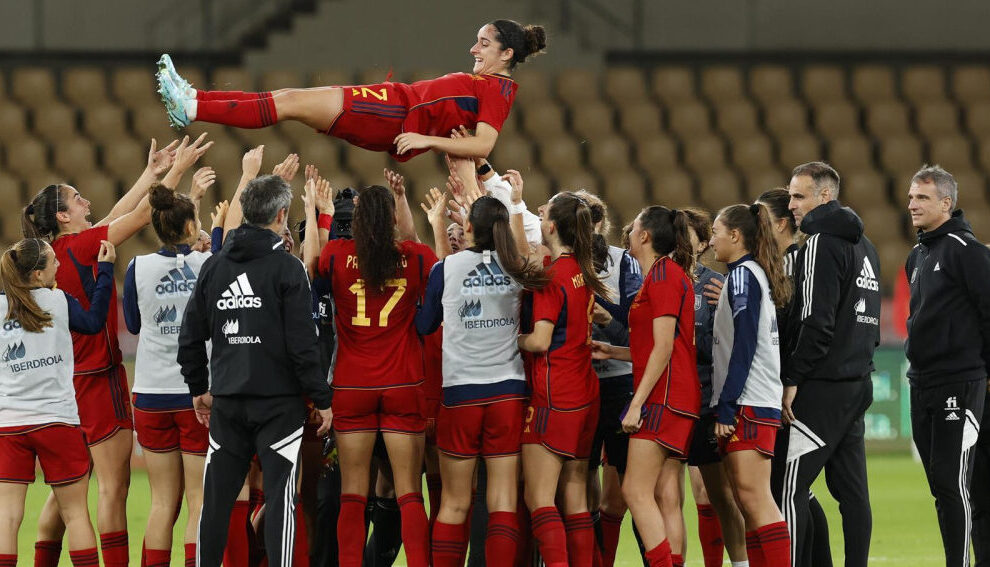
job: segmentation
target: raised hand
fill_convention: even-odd
[[[384,175],[387,183],[390,189],[397,198],[404,196],[406,191],[404,183],[404,177],[398,173],[385,167],[384,171]]]
[[[244,153],[242,160],[242,173],[243,177],[250,179],[257,177],[260,170],[263,157],[264,145],[260,145]]]
[[[319,172],[318,167],[312,164],[307,164],[304,169],[304,177],[306,181],[314,178],[319,177]]]
[[[430,224],[436,226],[445,224],[446,220],[446,194],[434,186],[426,195],[426,201],[419,204],[426,214]]]
[[[174,140],[167,146],[161,149],[157,149],[157,140],[153,138],[151,144],[148,155],[147,164],[147,168],[153,175],[157,177],[168,171],[171,166],[175,156],[175,151],[179,144],[179,139]]]
[[[202,199],[206,192],[216,181],[216,173],[211,167],[207,166],[199,169],[194,173],[189,193],[190,199],[197,202]]]
[[[298,154],[291,153],[280,163],[275,166],[272,173],[281,177],[287,182],[291,182],[298,171],[300,164]]]
[[[332,216],[335,214],[335,207],[333,201],[333,197],[334,191],[328,179],[317,177],[314,179],[316,186],[315,203],[317,211],[321,214]]]
[[[228,201],[225,200],[216,205],[214,212],[211,213],[211,224],[212,228],[223,227],[229,205]]]
[[[175,156],[173,165],[173,169],[177,169],[182,172],[187,170],[215,143],[211,141],[204,143],[207,133],[203,132],[194,142],[189,143],[189,137],[185,136],[175,152]]]
[[[315,178],[311,178],[305,181],[304,190],[302,194],[302,202],[303,200],[305,214],[308,216],[311,214],[316,215],[316,204],[317,182]]]
[[[503,180],[508,181],[511,187],[510,194],[510,201],[514,204],[520,204],[523,200],[523,188],[524,184],[523,179],[519,171],[510,168],[502,177]]]

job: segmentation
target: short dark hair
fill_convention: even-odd
[[[956,208],[958,192],[958,186],[956,181],[950,173],[938,165],[930,165],[926,164],[912,177],[911,184],[924,183],[933,183],[936,188],[936,192],[939,200],[943,199],[947,197],[951,199],[951,211]]]
[[[288,183],[278,175],[264,175],[251,180],[247,185],[240,198],[244,220],[249,224],[257,226],[267,226],[274,222],[279,211],[290,207],[292,196],[292,190]]]
[[[798,165],[792,172],[791,177],[802,176],[809,176],[813,179],[815,186],[815,195],[820,194],[823,189],[828,188],[831,190],[832,197],[836,199],[839,197],[840,181],[839,173],[830,165],[821,161],[816,161]]]

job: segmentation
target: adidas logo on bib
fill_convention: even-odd
[[[195,289],[197,279],[196,275],[189,266],[184,264],[181,269],[172,269],[164,276],[160,280],[155,289],[156,296],[160,298],[168,296],[190,296]]]
[[[222,294],[216,305],[218,309],[223,310],[247,308],[261,308],[262,304],[261,298],[254,295],[253,289],[249,282],[246,273],[242,273],[228,287]]]
[[[864,257],[863,266],[859,275],[856,280],[856,285],[861,288],[873,291],[879,291],[879,284],[873,268],[868,258]]]

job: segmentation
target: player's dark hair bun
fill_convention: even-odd
[[[149,202],[153,209],[160,211],[164,211],[172,209],[175,205],[175,193],[170,189],[156,182],[149,190]]]
[[[546,33],[544,27],[539,25],[529,25],[524,27],[525,39],[526,56],[532,55],[542,51],[546,48]]]

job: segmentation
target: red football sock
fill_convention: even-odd
[[[567,537],[562,520],[556,508],[552,506],[535,509],[531,514],[533,534],[545,563],[547,567],[566,567],[568,563]]]
[[[600,524],[602,532],[602,567],[613,567],[619,542],[623,517],[601,512],[600,517]]]
[[[148,549],[145,547],[142,554],[142,563],[147,567],[169,567],[171,560],[171,550],[160,550]]]
[[[196,96],[197,101],[215,101],[219,100],[228,101],[241,101],[256,100],[266,95],[271,96],[271,92],[256,92],[234,91],[210,91],[197,89]]]
[[[592,567],[595,538],[591,516],[589,511],[577,514],[569,515],[563,518],[565,528],[567,547],[567,554],[571,567]]]
[[[71,564],[75,567],[100,567],[99,558],[96,547],[82,550],[78,550],[69,552]],[[106,558],[104,555],[104,565],[107,565]]]
[[[524,493],[522,485],[519,486],[516,512],[519,539],[516,550],[516,554],[514,565],[522,565],[528,563],[533,555],[532,550],[533,541],[530,514],[524,500]]]
[[[226,546],[224,551],[223,560],[223,565],[248,565],[249,559],[248,530],[249,530],[248,519],[250,506],[249,501],[237,500],[234,504],[230,518]]]
[[[684,567],[684,559],[682,555],[678,554],[671,554],[671,562],[673,567]]]
[[[767,564],[760,542],[758,531],[746,532],[746,543],[747,555],[750,567],[765,567]]]
[[[184,556],[185,560],[184,563],[185,567],[196,567],[197,543],[185,543],[184,546]]]
[[[664,539],[661,543],[652,549],[646,552],[645,557],[649,567],[672,567],[672,560],[670,544],[668,540]]]
[[[512,567],[514,559],[517,555],[517,549],[519,545],[520,533],[517,514],[513,512],[501,512],[491,512],[488,516],[488,528],[485,545],[486,567]]]
[[[782,521],[776,523],[765,525],[757,529],[759,539],[759,543],[765,559],[765,565],[768,567],[791,567],[790,556],[790,541],[789,534],[786,522]]]
[[[406,554],[408,567],[428,567],[430,558],[430,539],[428,521],[425,510],[422,494],[418,493],[409,493],[397,498],[400,507],[401,523],[401,535]]]
[[[294,541],[292,566],[309,567],[309,544],[304,511],[303,504],[301,501],[295,504],[295,529],[296,533]]]
[[[215,123],[242,128],[261,128],[272,125],[278,121],[275,103],[270,93],[253,93],[255,98],[243,100],[197,100],[195,116],[195,120]]]
[[[337,527],[339,567],[361,567],[362,563],[366,539],[365,511],[367,504],[367,497],[354,494],[342,494],[340,498],[340,508],[338,518]]]
[[[0,567],[17,567],[17,554],[0,554]]]
[[[432,528],[434,524],[439,511],[441,498],[442,484],[440,474],[426,474],[426,484],[428,492],[429,504],[429,523]],[[468,517],[471,517],[469,512]]]
[[[100,533],[100,542],[103,558],[103,563],[105,567],[127,567],[129,559],[128,540],[128,535],[127,531],[116,531],[118,532],[104,533]]]
[[[722,565],[724,553],[724,544],[720,524],[714,509],[711,505],[697,505],[698,521],[698,532],[703,554],[705,567],[718,567]]]
[[[61,540],[43,540],[35,542],[34,567],[57,567],[59,562],[62,545]]]
[[[433,525],[431,546],[433,567],[463,567],[467,549],[467,534],[463,524],[449,524],[437,521]]]

